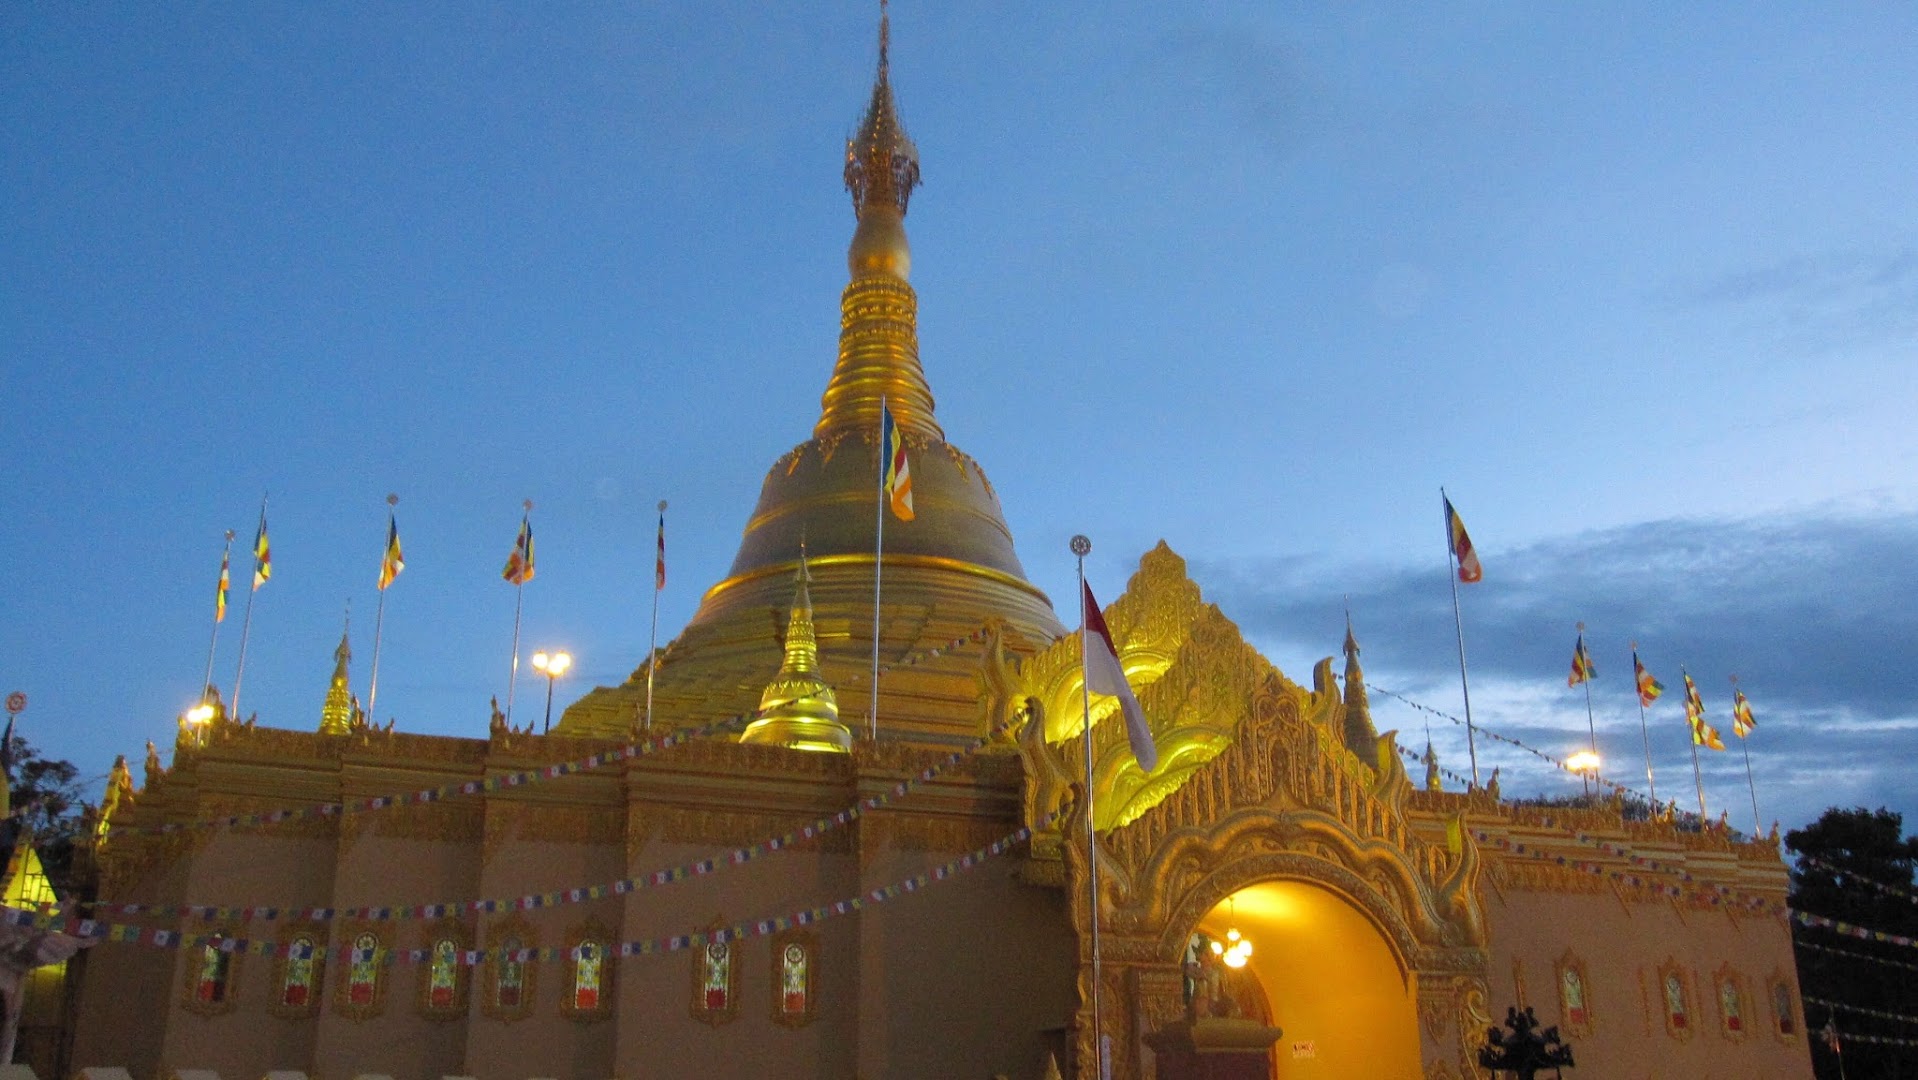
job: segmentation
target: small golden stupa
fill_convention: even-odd
[[[810,549],[812,619],[820,678],[866,710],[870,703],[876,568],[882,579],[878,637],[882,667],[974,632],[991,618],[1004,622],[1009,651],[1026,656],[1065,633],[1046,596],[1027,581],[996,495],[977,462],[946,441],[919,358],[915,293],[909,283],[911,256],[903,222],[919,173],[918,152],[899,120],[889,79],[887,21],[881,18],[878,72],[865,114],[846,146],[844,176],[858,222],[848,252],[849,283],[842,294],[840,348],[811,438],[782,456],[769,471],[728,576],[708,590],[686,630],[656,658],[653,723],[674,728],[751,712],[780,651],[780,634],[803,535]],[[983,733],[976,686],[977,652],[964,650],[881,675],[876,727],[881,735],[934,743],[954,742]],[[644,712],[648,658],[619,686],[595,688],[567,709],[557,730],[566,734],[618,737],[629,731]],[[905,435],[914,487],[915,519],[885,524],[882,569],[875,566],[882,398]]]
[[[778,745],[813,751],[845,752],[851,749],[851,731],[839,720],[836,694],[821,675],[808,586],[809,574],[806,557],[802,550],[785,640],[785,659],[776,677],[762,692],[758,717],[744,731],[741,742]]]

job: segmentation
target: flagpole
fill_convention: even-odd
[[[878,445],[875,558],[871,680],[871,692],[869,714],[869,736],[877,741],[877,713],[879,697],[881,609],[881,588],[883,565],[883,537],[887,498],[886,477],[888,468],[884,418],[888,410],[886,398],[881,396],[881,420]]]
[[[1747,770],[1748,784],[1754,815],[1754,840],[1761,834],[1762,827],[1755,790],[1755,784],[1749,751],[1748,735],[1742,723],[1735,719],[1734,726],[1739,736]],[[1738,677],[1734,674],[1730,678],[1737,694]]]
[[[1653,765],[1649,741],[1648,724],[1643,694],[1638,690],[1638,681],[1640,665],[1636,652],[1636,641],[1631,642],[1633,656],[1634,694],[1637,701],[1641,719],[1641,731],[1646,761],[1646,772],[1652,807],[1652,812],[1656,814],[1658,803],[1653,775]]]
[[[376,611],[375,645],[371,667],[369,694],[366,712],[366,720],[369,725],[373,724],[376,716],[375,709],[383,629],[383,617],[385,588],[380,588],[378,592]],[[389,545],[395,528],[392,518],[392,508],[397,506],[398,498],[397,494],[389,494],[386,500],[389,506]],[[386,549],[382,548],[382,560],[386,559]]]
[[[1700,811],[1700,828],[1705,827],[1707,815],[1698,750],[1699,740],[1698,729],[1704,722],[1701,702],[1695,716],[1688,715],[1692,761],[1694,766],[1695,782]],[[1688,714],[1693,712],[1693,685],[1689,679],[1688,672],[1681,664],[1681,675],[1686,679],[1687,707]]]
[[[267,495],[263,493],[259,527],[260,533],[256,533],[255,576],[250,589],[243,619],[242,640],[240,647],[231,705],[231,715],[237,720],[241,715],[239,709],[244,670],[250,631],[250,622],[254,599],[261,582],[258,576],[260,566],[257,548],[257,536],[264,532],[266,519]]]
[[[509,678],[509,693],[505,718],[510,725],[513,713],[519,657],[518,647],[520,642],[523,605],[523,590],[525,575],[523,569],[518,581],[514,582],[516,590],[515,615],[513,637],[511,668]],[[533,501],[526,498],[523,502],[523,514],[522,529],[529,527],[528,515],[533,507]],[[516,555],[518,542],[516,538]]]
[[[1473,787],[1479,786],[1479,774],[1475,744],[1475,727],[1473,722],[1469,694],[1469,687],[1459,599],[1457,555],[1451,533],[1451,522],[1448,514],[1447,525],[1448,574],[1453,602],[1463,701],[1468,738],[1468,747]],[[1449,498],[1441,486],[1442,498],[1449,507]]]
[[[657,652],[657,631],[660,594],[663,590],[664,542],[663,534],[664,524],[664,514],[668,505],[666,500],[660,500],[657,505],[659,516],[656,537],[656,559],[655,588],[653,597],[648,659],[644,727],[650,730],[653,705],[654,678],[659,659]]]
[[[202,691],[202,704],[206,703],[212,686],[211,679],[219,631],[222,620],[223,611],[216,603],[216,616],[213,623]],[[227,578],[231,544],[235,536],[235,532],[229,528],[225,533],[225,547],[222,560],[222,579]],[[221,591],[224,592],[226,581],[222,580]]]
[[[1089,702],[1089,681],[1085,668],[1085,650],[1087,646],[1087,622],[1084,559],[1091,549],[1089,538],[1076,534],[1070,541],[1070,548],[1077,558],[1081,619],[1083,735],[1085,764],[1085,800],[1088,861],[1089,916],[1091,932],[1091,968],[1090,993],[1095,1061],[1094,1076],[1103,1078],[1105,1074],[1104,1050],[1101,1033],[1100,1000],[1100,983],[1101,977],[1097,847],[1094,811],[1094,761],[1093,728]]]
[[[1591,779],[1599,776],[1599,766],[1596,762],[1599,757],[1596,747],[1595,723],[1591,692],[1592,674],[1587,673],[1581,680],[1584,686],[1588,715],[1589,748],[1593,756],[1595,763],[1585,784],[1588,794],[1591,787]],[[1582,635],[1585,625],[1582,621],[1576,624],[1579,636],[1577,640],[1578,659],[1589,666],[1589,656],[1582,642]]]

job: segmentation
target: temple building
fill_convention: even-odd
[[[1355,633],[1347,626],[1342,679],[1330,658],[1297,683],[1256,652],[1162,542],[1103,613],[1160,755],[1149,776],[1131,755],[1116,698],[1085,695],[1078,616],[1029,583],[984,468],[946,438],[920,357],[905,219],[921,166],[893,99],[882,16],[877,79],[843,164],[855,214],[836,359],[810,436],[772,462],[730,568],[670,645],[572,703],[548,735],[475,712],[471,738],[370,728],[347,692],[351,649],[341,640],[329,690],[297,730],[216,717],[181,734],[168,765],[156,754],[106,811],[91,860],[105,941],[78,956],[70,1067],[122,1066],[143,1080],[206,1070],[237,1080],[289,1069],[316,1078],[529,1077],[1085,1078],[1208,1077],[1479,1077],[1488,1028],[1527,1008],[1575,1049],[1580,1077],[1791,1077],[1811,1074],[1784,905],[1787,878],[1776,841],[1628,815],[1621,802],[1545,808],[1409,776],[1394,733],[1374,730]],[[888,519],[877,559],[882,401],[903,434],[913,485],[913,517]]]

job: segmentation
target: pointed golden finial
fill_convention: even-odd
[[[878,430],[883,400],[901,427],[917,440],[944,440],[944,434],[934,418],[934,402],[919,361],[916,328],[916,298],[909,283],[911,253],[903,223],[913,188],[921,182],[918,151],[901,124],[890,84],[889,12],[882,2],[877,70],[868,106],[858,128],[846,142],[844,178],[858,221],[848,252],[849,283],[843,295],[839,358],[822,400],[822,413],[814,432],[816,438]]]
[[[1377,741],[1377,732],[1369,712],[1369,700],[1359,659],[1360,651],[1353,627],[1349,606],[1346,611],[1346,633],[1343,650],[1346,658],[1344,697],[1344,738],[1349,749],[1362,756],[1372,753]]]
[[[335,665],[323,705],[319,733],[333,735],[350,733],[353,725],[354,705],[351,694],[348,667],[352,655],[349,642],[350,632],[350,600],[344,616],[342,637],[334,653]]]
[[[912,189],[919,184],[918,151],[900,121],[889,81],[889,15],[886,3],[882,0],[877,71],[870,101],[857,133],[847,141],[845,179],[858,218],[863,222],[876,211],[892,213],[904,218]],[[905,264],[873,268],[890,270],[904,280],[909,269],[909,254],[905,252],[903,230],[897,236]],[[853,268],[857,276],[860,268],[856,263]]]
[[[803,750],[847,752],[852,742],[850,730],[838,719],[836,695],[821,673],[809,589],[810,573],[803,540],[795,574],[794,593],[785,640],[784,663],[763,692],[758,716],[741,736],[741,742],[777,745]]]

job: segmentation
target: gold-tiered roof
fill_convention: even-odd
[[[1004,621],[1011,651],[1026,655],[1065,633],[1045,595],[1027,581],[996,496],[977,462],[945,440],[919,357],[909,249],[903,221],[919,172],[917,152],[900,121],[889,78],[889,22],[881,15],[879,67],[868,107],[846,148],[845,179],[858,221],[848,254],[849,283],[842,294],[840,347],[812,437],[777,460],[769,472],[728,576],[708,591],[690,624],[664,652],[654,683],[654,723],[675,727],[752,711],[781,655],[781,627],[789,608],[787,586],[807,540],[819,668],[826,682],[865,713],[870,696],[881,400],[903,430],[910,460],[916,516],[913,521],[886,520],[878,639],[881,665],[892,665],[980,629],[990,618]],[[896,669],[882,677],[877,724],[882,735],[940,742],[981,734],[976,654],[963,651]],[[594,689],[566,710],[558,729],[566,734],[617,736],[629,731],[645,709],[646,661],[623,685]]]

